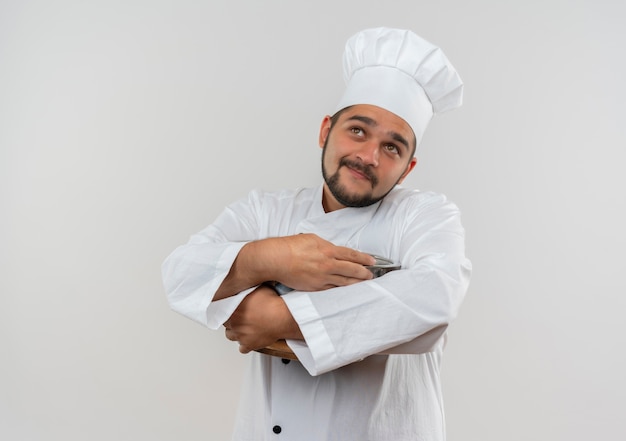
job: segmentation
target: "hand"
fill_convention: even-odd
[[[297,324],[294,320],[285,303],[270,287],[262,286],[246,296],[232,315],[224,324],[226,339],[239,342],[239,349],[241,353],[247,353],[253,350],[265,347],[283,338],[303,339],[302,335]]]
[[[220,300],[267,281],[278,281],[289,287],[303,291],[318,291],[340,286],[344,286],[373,278],[373,274],[363,265],[373,265],[376,261],[371,255],[345,247],[337,246],[313,234],[298,234],[298,235],[266,239],[250,242],[242,247],[228,274],[214,295],[213,300]]]
[[[263,245],[263,251],[256,254],[263,257],[267,265],[267,273],[275,275],[270,280],[275,280],[295,289],[305,291],[318,291],[340,286],[344,286],[371,279],[374,275],[363,265],[371,265],[375,263],[375,259],[371,255],[352,249],[335,245],[314,234],[300,234],[298,235],[267,239],[256,244]]]

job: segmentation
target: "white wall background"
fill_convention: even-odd
[[[214,219],[223,206],[255,187],[270,189],[319,183],[318,126],[324,114],[332,111],[342,89],[340,59],[345,39],[362,28],[382,25],[409,28],[443,48],[466,82],[465,107],[435,120],[419,151],[420,163],[406,185],[444,192],[462,208],[475,273],[464,310],[451,330],[444,373],[449,439],[468,441],[625,439],[626,366],[625,183],[626,30],[624,2],[604,0],[450,1],[297,1],[0,0],[0,440],[228,440],[246,357],[238,354],[236,345],[168,310],[160,280],[160,263],[171,250]]]

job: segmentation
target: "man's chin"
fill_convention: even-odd
[[[381,198],[374,198],[371,193],[360,193],[356,192],[348,193],[344,191],[333,192],[333,195],[338,202],[347,207],[360,208],[369,206],[377,202]]]
[[[327,176],[323,168],[324,178],[327,186],[336,201],[345,207],[361,208],[369,206],[377,202],[382,198],[373,196],[372,181],[367,178],[355,179],[351,174],[350,170],[346,170],[347,166],[342,166],[340,170],[331,176]]]

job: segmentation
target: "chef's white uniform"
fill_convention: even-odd
[[[292,292],[283,296],[306,341],[287,341],[301,361],[290,361],[257,353],[250,354],[251,365],[245,382],[233,440],[346,441],[398,441],[405,440],[438,441],[446,439],[439,371],[447,326],[456,315],[467,288],[471,267],[464,254],[464,232],[457,207],[443,196],[395,187],[381,202],[365,208],[346,208],[325,214],[322,205],[322,185],[316,188],[267,193],[255,190],[247,198],[229,206],[216,221],[173,252],[163,264],[164,282],[171,308],[213,329],[224,323],[252,288],[232,297],[212,302],[212,297],[227,274],[241,247],[252,240],[305,233],[314,233],[330,242],[388,258],[402,265],[402,269],[372,280],[319,292]]]

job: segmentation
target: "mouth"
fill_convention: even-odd
[[[377,178],[370,169],[358,163],[345,159],[340,162],[340,167],[345,167],[353,177],[359,180],[364,180],[369,181],[373,188],[377,183]]]
[[[354,168],[347,165],[345,167],[349,170],[351,174],[355,176],[357,178],[366,180],[371,181],[371,180],[368,176],[357,169]]]

